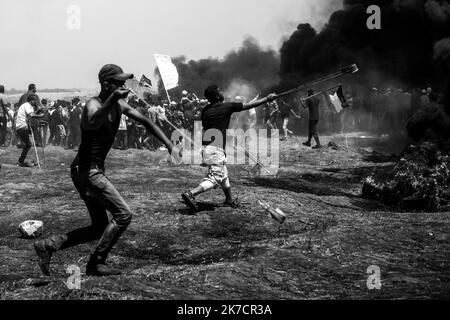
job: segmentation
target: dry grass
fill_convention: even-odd
[[[52,264],[54,275],[50,277],[41,276],[32,247],[32,241],[18,238],[17,225],[28,218],[44,220],[44,235],[67,231],[89,223],[86,211],[70,180],[68,168],[75,153],[51,147],[46,150],[46,165],[44,170],[18,168],[14,166],[20,150],[11,148],[1,154],[0,187],[0,299],[341,299],[401,299],[450,298],[449,243],[450,220],[447,213],[407,213],[393,212],[375,202],[360,198],[361,181],[365,175],[393,165],[389,162],[375,161],[373,149],[350,147],[340,150],[325,149],[316,151],[304,148],[299,138],[282,144],[281,169],[277,177],[254,177],[244,167],[230,166],[231,178],[234,190],[245,206],[238,210],[221,207],[222,193],[215,191],[201,197],[203,211],[196,216],[189,215],[179,196],[182,191],[195,185],[203,176],[202,168],[197,166],[169,167],[160,163],[163,154],[144,151],[113,151],[108,158],[107,174],[134,210],[134,220],[111,254],[109,261],[125,270],[122,276],[102,279],[83,276],[80,290],[67,290],[65,268],[71,264],[78,264],[84,272],[87,257],[95,244],[86,244],[57,253]],[[257,204],[257,199],[263,199],[288,213],[287,221],[281,226],[269,218]],[[373,291],[368,290],[366,270],[371,264],[381,267],[382,289]]]

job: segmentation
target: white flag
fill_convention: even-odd
[[[331,102],[337,114],[338,113],[344,108],[342,108],[342,104],[336,92],[334,95],[329,95]]]
[[[154,54],[155,59],[157,63],[160,74],[162,78],[162,80],[167,91],[168,90],[174,88],[178,86],[178,74],[177,70],[175,66],[172,62],[170,55]]]

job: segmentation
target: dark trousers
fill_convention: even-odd
[[[44,148],[47,144],[48,136],[48,125],[44,124],[40,124],[39,127],[39,133],[40,137],[42,137],[42,145]]]
[[[127,130],[118,130],[116,135],[117,141],[117,147],[121,149],[126,149],[128,145],[127,136]]]
[[[30,149],[32,145],[29,137],[30,131],[28,127],[24,128],[17,129],[16,133],[23,143],[23,149],[21,155],[19,159],[19,162],[22,163],[24,162],[28,152]]]
[[[77,148],[79,145],[81,141],[81,131],[79,122],[74,124],[70,124],[69,126],[68,143],[68,148]]]
[[[309,125],[308,142],[310,142],[313,137],[318,145],[320,145],[320,143],[318,134],[317,129],[318,120],[309,120]]]
[[[132,148],[143,149],[141,142],[140,142],[137,130],[138,129],[134,126],[128,126],[128,148]]]
[[[5,117],[0,117],[0,146],[3,146],[5,143],[7,132],[7,118]]]
[[[76,167],[71,169],[71,177],[74,184],[81,197],[84,201],[88,210],[92,225],[74,230],[61,237],[56,249],[63,249],[95,240],[100,239],[94,254],[104,260],[115,243],[131,221],[132,215],[129,207],[119,193],[106,176],[103,168],[83,169]],[[106,210],[110,212],[113,220],[109,221]]]
[[[53,146],[56,139],[56,126],[54,125],[49,125],[49,127],[50,135],[48,140],[48,144],[53,144]]]

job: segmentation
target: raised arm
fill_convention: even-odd
[[[266,97],[258,100],[252,101],[254,102],[245,103],[242,110],[247,110],[255,108],[268,102],[270,102],[274,100],[276,96],[275,94],[270,94]]]

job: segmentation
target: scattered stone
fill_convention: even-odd
[[[37,238],[41,236],[43,231],[43,222],[39,220],[29,220],[22,222],[19,226],[19,230],[22,236],[27,239],[32,239]]]

